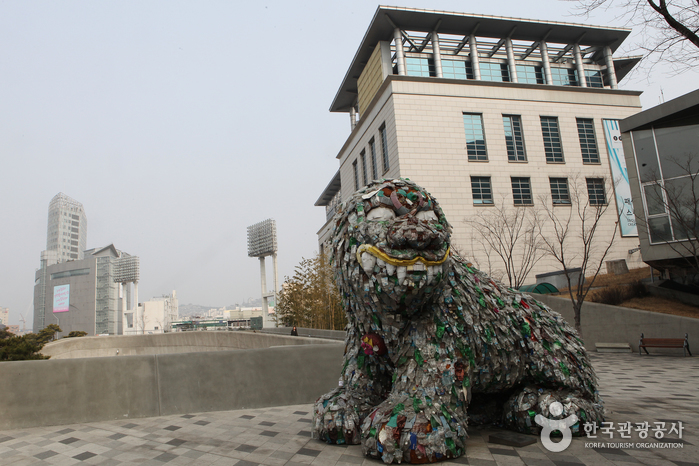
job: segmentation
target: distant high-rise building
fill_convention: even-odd
[[[45,299],[45,285],[48,280],[46,272],[48,266],[72,260],[82,260],[86,249],[87,227],[87,220],[83,205],[79,202],[60,192],[51,200],[49,207],[46,250],[41,252],[40,268],[36,271],[35,280],[34,307],[33,329],[37,332],[49,324],[44,322],[46,304]]]
[[[0,324],[2,324],[8,326],[9,324],[9,308],[6,308],[0,307]]]
[[[57,262],[60,263],[69,260],[80,260],[84,257],[83,253],[86,248],[87,228],[87,220],[83,205],[79,202],[60,192],[50,201],[49,208],[46,251],[57,251]]]

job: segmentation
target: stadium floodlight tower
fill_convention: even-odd
[[[278,287],[276,222],[272,219],[268,219],[247,227],[248,257],[258,257],[260,261],[261,278],[263,327],[265,327],[268,320],[268,313],[269,311],[268,300],[269,296],[274,298],[275,312],[277,303],[276,294]],[[266,282],[265,257],[272,255],[274,288],[273,292],[268,292]],[[275,326],[279,325],[275,318]]]

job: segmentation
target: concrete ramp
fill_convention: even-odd
[[[41,353],[54,359],[62,359],[143,355],[158,355],[197,352],[224,351],[247,349],[260,349],[278,346],[320,344],[332,344],[332,341],[303,337],[293,337],[286,335],[265,334],[248,331],[191,331],[149,335],[141,335],[65,338],[49,343],[42,349]]]

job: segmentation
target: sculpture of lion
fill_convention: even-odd
[[[460,456],[464,453],[468,414],[471,423],[493,422],[521,432],[537,433],[536,415],[559,420],[575,414],[579,420],[571,429],[580,435],[583,423],[603,421],[603,411],[596,387],[596,377],[580,338],[561,316],[537,301],[495,281],[450,250],[451,228],[436,200],[422,188],[407,179],[376,181],[352,195],[336,216],[330,257],[348,318],[344,363],[338,387],[315,402],[313,437],[332,443],[362,444],[364,454],[387,462],[429,463]],[[547,409],[556,401],[563,405],[563,413],[559,409]]]

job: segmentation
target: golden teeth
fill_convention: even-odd
[[[363,264],[362,254],[366,253],[377,258],[382,260],[388,264],[397,267],[403,267],[412,266],[419,262],[428,267],[431,266],[440,265],[446,261],[449,255],[450,248],[448,248],[443,258],[435,261],[431,261],[419,256],[409,260],[403,259],[394,259],[373,245],[363,244],[358,247],[356,254],[357,260],[360,264]],[[424,271],[424,267],[418,267],[420,268]]]

